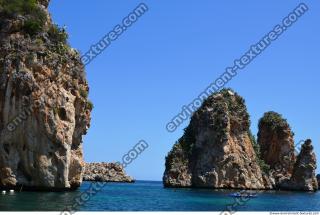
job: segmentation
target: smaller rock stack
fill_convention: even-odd
[[[107,163],[101,162],[103,163],[86,163],[85,167],[85,171],[83,177],[83,181],[89,181],[108,182],[118,182],[133,183],[134,179],[126,174],[124,169],[120,164],[112,163]]]
[[[295,153],[295,148],[293,136],[294,136],[288,123],[286,119],[285,119],[278,113],[272,111],[264,114],[264,115],[259,122],[258,143],[260,146],[260,157],[264,160],[266,164],[270,166],[270,171],[272,175],[276,179],[276,183],[284,177],[289,177],[292,175],[294,166],[296,160]]]
[[[317,167],[316,162],[316,158],[315,154],[313,150],[312,141],[308,139],[305,142],[302,146],[301,152],[300,153],[297,158],[297,160],[295,164],[293,173],[291,178],[287,180],[285,180],[281,183],[280,188],[285,189],[291,190],[314,191],[318,190],[318,184],[317,179],[315,175],[315,171]]]
[[[319,173],[316,177],[317,179],[318,185],[318,189],[320,189],[320,175]]]
[[[316,166],[316,158],[311,141],[312,140],[306,140],[302,147],[300,154],[296,156],[293,136],[294,136],[288,123],[279,113],[273,112],[266,112],[259,122],[258,143],[260,147],[260,157],[266,164],[270,166],[270,178],[273,178],[275,183],[274,185],[276,189],[296,190],[303,191],[317,191],[318,186],[315,174]]]

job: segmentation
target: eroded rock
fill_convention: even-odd
[[[316,162],[316,157],[313,148],[311,140],[306,140],[306,141],[302,146],[302,148],[300,154],[298,155],[296,163],[295,162],[293,173],[290,179],[283,181],[281,185],[280,184],[280,188],[285,189],[291,190],[312,191],[316,191],[318,188],[318,184],[317,179],[315,175],[315,171],[317,167]]]
[[[9,14],[10,10],[5,11],[5,7],[0,7],[0,102],[0,187],[16,187],[26,189],[43,189],[48,190],[73,189],[81,185],[83,168],[82,137],[86,132],[90,124],[90,114],[92,106],[87,97],[89,88],[85,77],[84,68],[79,55],[66,42],[66,32],[53,25],[47,9],[48,0],[41,0],[39,4],[24,13],[16,12]],[[22,1],[30,4],[35,1]],[[36,29],[35,23],[40,25]]]
[[[261,158],[266,164],[270,166],[270,173],[275,179],[277,184],[283,180],[291,177],[296,159],[295,154],[295,148],[293,136],[294,136],[289,125],[285,119],[279,114],[275,112],[266,112],[259,122],[258,143],[260,147],[260,154]]]
[[[164,187],[196,187],[219,188],[254,189],[262,189],[271,188],[270,180],[264,175],[256,161],[256,156],[250,136],[250,122],[244,100],[232,90],[226,89],[209,97],[193,115],[190,124],[185,130],[183,137],[176,143],[166,159],[166,168],[163,179]]]
[[[163,179],[164,187],[192,187],[248,189],[282,189],[304,191],[315,191],[319,187],[315,176],[316,164],[316,158],[310,139],[305,142],[300,153],[297,158],[295,153],[294,136],[288,123],[280,114],[273,112],[267,112],[259,122],[258,142],[249,130],[250,122],[244,100],[232,90],[225,89],[210,96],[192,116],[190,124],[185,130],[184,134],[176,143],[166,158],[166,167]]]
[[[86,163],[83,178],[84,181],[89,181],[110,182],[125,182],[130,183],[134,182],[134,179],[126,174],[124,169],[120,164],[112,163]]]

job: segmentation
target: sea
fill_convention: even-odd
[[[256,192],[257,196],[254,198],[233,198],[229,195],[238,191],[233,190],[192,189],[167,189],[163,188],[162,182],[152,181],[137,181],[131,184],[121,183],[107,183],[97,189],[93,190],[94,184],[85,181],[78,190],[70,192],[20,192],[0,194],[0,211],[62,211],[69,210],[73,212],[82,211],[216,211],[221,212],[254,211],[316,211],[320,210],[320,192],[300,192],[278,191],[262,191]]]

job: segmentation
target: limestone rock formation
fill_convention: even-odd
[[[246,108],[244,99],[230,89],[225,89],[220,92],[210,96],[194,114],[191,119],[190,125],[185,129],[185,132],[181,139],[176,143],[166,159],[166,169],[163,178],[164,187],[195,187],[218,188],[255,189],[270,189],[272,186],[268,178],[265,176],[257,163],[256,156],[250,136],[250,132],[249,128],[250,124],[249,115]]]
[[[85,181],[89,181],[110,182],[124,182],[131,183],[135,180],[126,174],[124,169],[120,164],[112,163],[86,163],[85,167],[85,171],[83,176],[83,180]]]
[[[92,106],[87,97],[89,88],[84,73],[84,67],[77,52],[66,43],[67,35],[64,30],[53,24],[47,9],[49,0],[0,0],[0,187],[23,187],[23,189],[44,189],[48,190],[71,189],[78,187],[82,181],[83,166],[82,137],[86,132],[90,123],[90,114]]]
[[[185,130],[184,134],[176,143],[166,158],[166,167],[163,178],[164,187],[193,187],[249,189],[281,189],[305,191],[314,191],[318,189],[318,182],[315,176],[316,164],[316,158],[310,139],[305,142],[299,155],[295,155],[294,135],[288,123],[280,114],[273,112],[266,112],[259,122],[258,143],[251,133],[249,128],[250,122],[244,100],[240,96],[230,89],[225,89],[210,96],[193,115],[189,125]]]
[[[320,189],[320,175],[319,173],[316,177],[317,179],[318,185],[318,189]]]
[[[316,191],[318,188],[318,184],[317,179],[315,175],[315,171],[317,167],[316,162],[316,158],[311,141],[312,140],[306,140],[306,141],[302,146],[301,152],[300,153],[297,158],[297,160],[294,166],[294,170],[292,175],[290,179],[288,180],[283,181],[281,185],[280,184],[280,188],[285,189],[291,190],[312,191]]]
[[[295,154],[295,147],[294,143],[293,134],[289,125],[285,119],[283,119],[281,115],[275,112],[266,112],[259,122],[258,143],[260,147],[260,154],[261,158],[266,164],[270,166],[270,172],[275,179],[277,184],[284,180],[292,175],[295,162],[296,159]]]

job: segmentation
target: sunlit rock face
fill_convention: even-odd
[[[316,158],[310,139],[305,142],[299,155],[295,155],[294,135],[287,121],[279,114],[275,112],[266,112],[259,122],[258,141],[256,141],[249,128],[250,124],[249,115],[243,98],[230,89],[225,89],[210,96],[193,115],[190,122],[183,135],[176,143],[166,157],[165,170],[163,178],[164,187],[224,188],[229,189],[280,189],[306,191],[315,191],[319,187],[315,176],[316,164]]]
[[[314,191],[318,190],[318,182],[315,173],[316,167],[317,169],[316,160],[316,156],[313,150],[313,148],[311,140],[306,140],[306,141],[302,146],[301,152],[300,153],[297,158],[292,176],[289,180],[286,180],[281,183],[280,188],[284,189],[293,190],[310,191]]]
[[[47,190],[74,189],[80,186],[82,180],[83,166],[82,137],[86,132],[90,124],[90,114],[92,106],[87,97],[89,88],[84,74],[84,68],[78,53],[67,44],[65,31],[52,24],[50,16],[47,10],[49,0],[40,0],[33,6],[32,1],[23,0],[28,11],[24,11],[15,5],[10,10],[5,6],[0,7],[0,124],[0,187],[15,187],[24,189]]]
[[[195,187],[218,188],[255,189],[270,189],[272,185],[257,163],[256,154],[254,150],[249,128],[250,124],[249,115],[243,98],[230,89],[225,89],[220,92],[210,96],[194,114],[189,125],[185,130],[184,134],[174,146],[166,159],[166,169],[164,174],[163,181],[165,187]]]
[[[277,184],[286,178],[291,177],[296,159],[295,154],[295,148],[293,136],[293,133],[286,119],[282,118],[282,116],[275,112],[266,112],[259,122],[258,143],[260,147],[260,154],[261,158],[266,164],[270,166],[270,171],[271,175],[275,178]]]
[[[293,136],[294,136],[288,123],[281,115],[275,112],[266,112],[259,122],[258,143],[260,147],[260,155],[262,160],[270,166],[270,178],[274,178],[274,187],[277,189],[281,189],[305,191],[314,191],[318,189],[317,179],[315,175],[316,165],[316,156],[313,150],[311,140],[307,140],[302,146],[301,152],[297,157],[295,154],[295,148]]]

